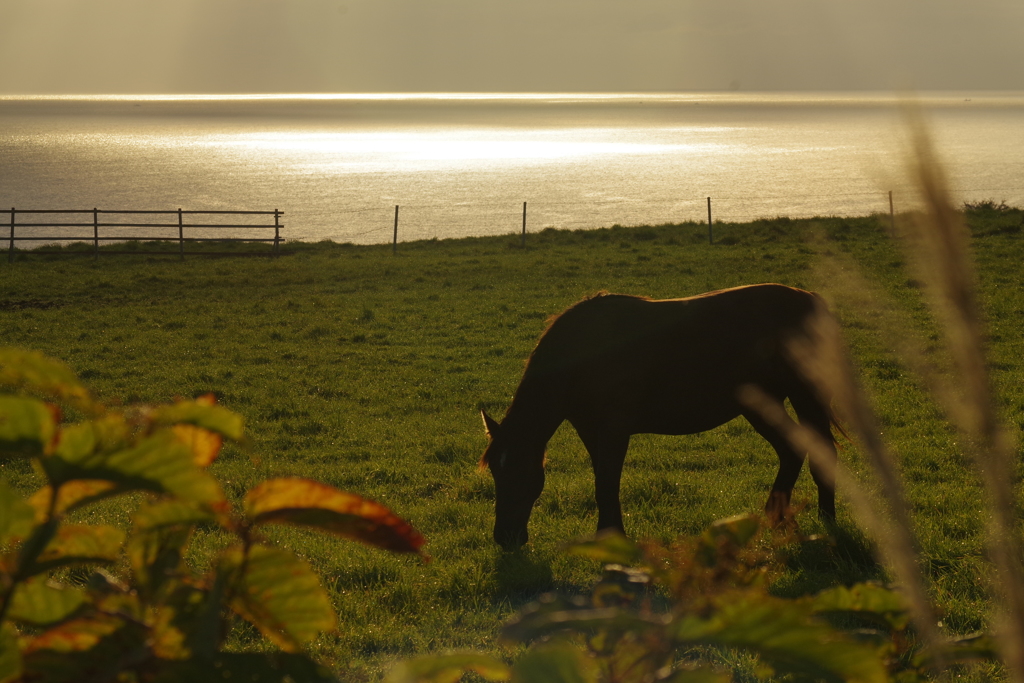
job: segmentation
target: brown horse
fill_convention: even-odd
[[[496,485],[495,541],[508,550],[528,541],[527,525],[531,511],[543,488],[545,446],[564,419],[572,424],[590,454],[594,474],[599,529],[624,529],[618,491],[630,435],[641,433],[680,435],[708,431],[741,415],[773,446],[781,462],[765,510],[774,521],[782,521],[804,459],[774,427],[739,402],[736,392],[745,385],[755,385],[781,402],[788,398],[800,422],[815,430],[834,450],[833,413],[802,375],[787,348],[792,340],[804,336],[813,316],[826,311],[823,301],[814,293],[777,284],[758,284],[678,299],[658,300],[603,293],[579,302],[554,319],[532,353],[511,404],[501,424],[482,414],[490,441],[480,463],[489,467]],[[835,518],[834,485],[813,462],[810,470],[818,490],[819,514],[826,520]]]

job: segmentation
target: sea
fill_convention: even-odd
[[[215,210],[281,211],[282,236],[291,241],[390,242],[397,232],[399,241],[507,234],[551,228],[582,229],[709,220],[732,222],[775,217],[850,216],[889,212],[890,192],[896,212],[913,207],[915,199],[907,174],[911,133],[918,120],[931,138],[957,201],[992,201],[1024,206],[1024,93],[734,93],[404,94],[0,97],[0,227],[8,220],[8,209]]]

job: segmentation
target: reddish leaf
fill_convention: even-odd
[[[190,424],[210,430],[234,441],[240,441],[244,438],[243,420],[241,416],[223,407],[217,405],[213,394],[208,394],[191,401],[179,401],[171,405],[156,407],[150,415],[156,425]]]
[[[124,622],[120,619],[112,616],[97,615],[93,617],[75,619],[50,630],[30,640],[28,644],[24,649],[24,654],[29,655],[40,650],[50,650],[63,653],[84,651],[92,648],[105,637],[113,633],[123,626]]]
[[[115,492],[116,487],[113,482],[102,480],[75,480],[62,485],[58,491],[58,498],[53,509],[55,514],[62,515],[70,510],[101,499]],[[28,503],[35,509],[37,523],[45,520],[49,513],[52,500],[53,490],[51,486],[44,486],[29,498]]]
[[[109,526],[63,525],[58,528],[55,535],[28,571],[35,574],[61,566],[72,564],[110,563],[118,559],[125,536],[124,532],[114,527]]]
[[[294,477],[268,480],[250,491],[245,498],[245,513],[255,524],[282,523],[314,528],[395,552],[419,552],[425,540],[411,525],[378,503],[312,480]]]
[[[208,466],[217,458],[224,439],[221,435],[191,424],[177,424],[172,429],[177,439],[188,446],[192,452],[195,464],[204,468]]]
[[[66,622],[28,641],[23,651],[23,663],[26,680],[54,683],[78,683],[82,681],[120,681],[119,674],[135,662],[143,661],[148,655],[146,644],[147,633],[144,626],[109,615],[96,615]]]

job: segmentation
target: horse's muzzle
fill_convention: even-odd
[[[494,535],[494,540],[505,552],[517,550],[528,542],[528,533],[525,527],[518,529],[500,529],[495,526]]]

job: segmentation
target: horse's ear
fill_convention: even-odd
[[[492,418],[483,410],[481,410],[481,415],[485,426],[485,430],[490,439],[495,439],[500,429],[500,424]]]

